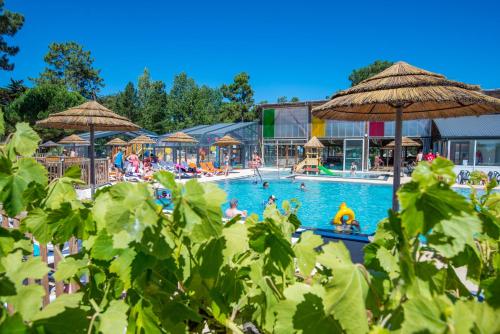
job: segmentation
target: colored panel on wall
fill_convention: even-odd
[[[273,109],[266,109],[264,110],[263,111],[263,134],[264,138],[274,138],[274,134],[275,116],[275,110]]]
[[[313,116],[312,119],[312,136],[321,137],[325,137],[326,135],[326,120],[321,119]]]
[[[384,135],[384,122],[370,122],[369,127],[369,135],[372,136],[379,137],[383,137]]]

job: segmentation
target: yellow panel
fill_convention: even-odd
[[[312,136],[321,137],[325,137],[326,131],[326,120],[320,119],[316,117],[313,116],[312,119]]]

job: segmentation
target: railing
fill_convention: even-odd
[[[48,172],[49,181],[62,176],[66,170],[72,166],[77,165],[80,167],[81,173],[81,180],[85,182],[86,185],[90,185],[90,159],[86,158],[74,158],[68,157],[64,158],[60,157],[37,157],[36,160],[40,163],[45,166]],[[109,182],[108,167],[108,163],[107,159],[95,159],[95,177],[96,185],[101,185]]]
[[[35,255],[33,252],[28,256],[40,256],[42,261],[50,268],[51,275],[47,274],[39,281],[36,281],[32,279],[28,279],[24,284],[38,284],[42,286],[45,292],[42,301],[42,306],[44,307],[48,305],[52,299],[66,293],[73,293],[79,290],[79,284],[74,282],[66,283],[63,281],[56,281],[53,274],[57,270],[58,264],[62,261],[65,256],[78,253],[78,242],[73,236],[64,246],[62,250],[59,245],[57,245],[36,243],[38,247],[39,253]],[[0,204],[0,219],[2,227],[8,229],[19,229],[20,221],[27,214],[23,213],[13,218],[9,218],[2,209]],[[15,311],[11,305],[7,303],[7,309],[12,315]],[[34,241],[31,235],[27,233],[26,237]],[[37,304],[32,307],[39,307]],[[35,248],[35,242],[32,243]]]

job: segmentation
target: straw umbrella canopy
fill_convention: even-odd
[[[241,143],[242,142],[238,140],[229,135],[226,135],[221,138],[215,141],[214,145],[219,146],[227,146],[240,145]]]
[[[90,143],[79,136],[75,134],[65,137],[59,141],[59,144],[66,144],[81,145],[88,146]]]
[[[406,137],[402,137],[401,147],[420,147],[423,145],[418,142],[415,141],[410,138]],[[396,141],[392,141],[383,148],[387,149],[394,149],[396,145]]]
[[[155,144],[156,142],[152,139],[144,135],[141,135],[129,141],[129,144],[138,144],[142,145],[147,144]]]
[[[193,137],[183,132],[177,132],[172,134],[171,134],[163,139],[161,140],[168,143],[169,143],[175,144],[176,143],[180,145],[185,144],[195,144],[199,142]]]
[[[397,211],[398,205],[396,193],[400,185],[400,165],[402,141],[402,120],[427,119],[479,115],[500,112],[500,100],[480,93],[480,87],[446,79],[443,75],[423,70],[403,62],[398,62],[380,73],[365,80],[353,87],[335,94],[330,101],[313,109],[313,116],[323,119],[331,119],[353,121],[395,121],[395,162],[393,186],[393,209]]]
[[[109,141],[104,145],[108,146],[125,146],[129,144],[125,141],[119,138],[115,138]]]
[[[139,127],[126,118],[115,113],[100,104],[96,101],[89,101],[77,106],[62,112],[52,114],[47,118],[37,122],[38,126],[50,128],[56,128],[82,130],[90,132],[90,174],[91,192],[94,193],[95,185],[95,177],[94,136],[96,130],[121,131],[131,131],[138,130]]]
[[[168,136],[161,141],[175,143],[198,143],[198,141],[193,137],[183,132],[177,132]]]
[[[48,141],[40,145],[38,146],[40,147],[47,148],[56,147],[60,147],[61,145],[52,141]]]

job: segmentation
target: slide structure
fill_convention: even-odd
[[[330,176],[334,176],[334,173],[332,172],[328,169],[323,166],[319,165],[321,166],[318,166],[318,169],[325,174]]]

